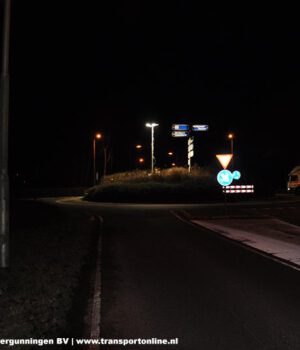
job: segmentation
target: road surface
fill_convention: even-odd
[[[103,217],[101,268],[101,338],[178,338],[179,345],[161,346],[146,346],[148,349],[221,349],[255,350],[264,349],[300,349],[300,272],[236,245],[218,235],[200,227],[194,227],[180,220],[171,211],[180,210],[180,206],[146,205],[120,205],[90,204],[82,207]],[[222,208],[217,207],[193,206],[185,209],[198,216],[204,211],[206,215],[215,213]],[[287,215],[295,223],[299,214],[299,204],[287,204],[295,208],[292,214]],[[125,347],[129,349],[144,349],[145,345]],[[276,203],[268,205],[273,214],[276,210]],[[101,349],[111,349],[111,346],[102,346]],[[257,205],[258,211],[263,208]],[[69,210],[75,209],[70,205]]]

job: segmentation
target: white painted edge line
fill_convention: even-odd
[[[100,339],[100,334],[101,312],[101,264],[102,242],[101,233],[99,236],[97,251],[96,261],[95,280],[93,298],[92,303],[91,318],[90,339]],[[98,345],[90,345],[88,349],[100,349],[100,344]],[[101,216],[97,216],[101,226],[103,223],[103,219]]]
[[[175,216],[175,217],[181,221],[194,227],[199,229],[200,227],[205,229],[205,230],[213,232],[223,239],[230,242],[235,245],[241,246],[245,249],[265,257],[266,258],[275,262],[283,265],[298,271],[300,271],[300,267],[297,267],[297,266],[286,261],[285,260],[269,254],[263,251],[256,248],[250,246],[240,241],[238,241],[230,237],[221,234],[221,233],[192,222],[188,220],[183,218],[173,210],[170,210],[170,213]]]

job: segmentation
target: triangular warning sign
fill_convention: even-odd
[[[233,154],[220,154],[216,155],[216,156],[223,168],[224,169],[226,169],[230,162],[233,156]]]

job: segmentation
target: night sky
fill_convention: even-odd
[[[209,124],[211,131],[197,135],[194,161],[201,165],[218,167],[214,154],[229,151],[231,147],[225,135],[230,131],[235,132],[235,165],[247,181],[268,182],[277,187],[285,187],[287,172],[299,163],[299,121],[300,65],[299,40],[300,28],[296,10],[280,8],[217,8],[210,10],[197,6],[195,1],[83,1],[26,1],[14,0],[12,11],[11,63],[10,156],[11,177],[14,184],[16,172],[30,186],[80,186],[89,184],[91,165],[92,135],[97,131],[103,132],[113,151],[111,171],[119,171],[132,168],[137,155],[134,146],[138,142],[148,147],[146,155],[149,162],[150,130],[144,127],[147,121],[160,123],[156,131],[157,166],[165,165],[167,151],[174,150],[178,163],[185,163],[186,140],[171,139],[171,123],[192,123]]]

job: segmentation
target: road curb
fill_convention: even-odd
[[[279,257],[277,257],[269,253],[264,251],[248,245],[242,242],[226,236],[221,234],[218,232],[200,225],[190,221],[194,219],[192,218],[187,218],[185,213],[180,214],[178,211],[175,211],[171,210],[170,212],[177,218],[183,222],[184,222],[196,228],[202,227],[204,229],[233,244],[243,247],[243,248],[260,255],[266,258],[282,265],[286,266],[295,270],[300,271],[300,266],[283,258]]]

